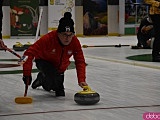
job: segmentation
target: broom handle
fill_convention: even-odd
[[[29,79],[27,79],[27,84],[25,86],[25,90],[24,97],[28,96],[27,95],[28,89]]]
[[[6,47],[3,49],[5,49],[11,53],[19,58],[21,58],[21,56],[15,52],[10,49]]]
[[[40,28],[41,21],[42,17],[43,9],[41,6],[40,11],[40,13],[38,23],[36,34],[35,41],[37,41]]]
[[[116,47],[127,46],[131,46],[129,45],[124,45],[118,44],[120,45],[83,45],[82,48],[95,47]]]

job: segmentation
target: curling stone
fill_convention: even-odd
[[[13,44],[13,49],[16,51],[24,51],[25,49],[23,45],[19,42],[15,42],[17,43],[14,45]]]
[[[24,44],[24,48],[27,49],[32,45],[30,42],[26,42],[28,43]]]
[[[77,92],[74,96],[74,100],[77,104],[84,105],[92,105],[98,103],[100,100],[100,96],[97,92],[90,90],[92,89],[88,86],[83,86],[83,91]]]

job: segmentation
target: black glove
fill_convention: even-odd
[[[32,81],[32,77],[30,76],[23,76],[22,80],[24,81],[24,84],[29,85],[30,85]]]

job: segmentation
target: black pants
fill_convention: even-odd
[[[37,68],[41,71],[37,74],[41,74],[42,80],[42,87],[47,91],[53,90],[56,91],[60,91],[64,90],[64,84],[63,86],[64,80],[64,73],[58,73],[58,72],[51,63],[48,62],[44,60],[38,59],[35,60]]]
[[[149,47],[147,43],[147,41],[153,37],[153,33],[154,33],[152,29],[151,31],[150,31],[146,34],[141,33],[137,33],[138,44],[136,45],[139,47],[141,47],[142,44],[143,48],[145,48]]]
[[[152,55],[153,59],[159,57],[160,57],[160,23],[159,25],[160,19],[160,14],[154,14],[156,15],[151,15],[151,18],[153,22],[154,33],[156,33],[154,35],[155,37],[153,45]]]

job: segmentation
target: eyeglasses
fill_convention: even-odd
[[[68,34],[64,33],[60,33],[62,37],[67,38],[69,37],[70,38],[74,36],[74,33]]]

